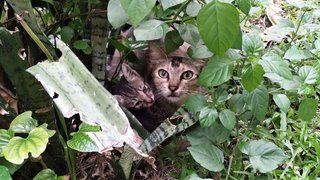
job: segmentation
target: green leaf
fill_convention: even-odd
[[[236,4],[239,9],[245,14],[248,16],[251,8],[251,0],[236,0]]]
[[[28,133],[33,129],[38,126],[37,120],[36,120],[31,117],[32,113],[31,111],[27,111],[17,116],[11,123],[9,129],[15,132],[16,133]]]
[[[243,74],[241,78],[242,78],[242,83],[244,87],[247,91],[251,92],[258,87],[261,83],[263,79],[264,73],[265,73],[262,66],[259,64],[248,64],[250,65],[246,66]]]
[[[287,113],[289,111],[290,105],[290,101],[286,95],[284,94],[276,94],[278,95],[274,95],[273,98],[273,99],[278,107],[280,108],[281,112]]]
[[[222,170],[224,167],[224,163],[223,165],[224,159],[223,154],[221,150],[212,144],[206,143],[204,144],[202,144],[195,146],[188,147],[188,149],[195,160],[196,161],[203,167],[211,171],[217,172]]]
[[[234,60],[233,60],[228,57],[221,57],[215,56],[209,60],[206,66],[205,66],[200,74],[198,81],[199,83],[200,84],[206,87],[211,87],[219,85],[227,81],[231,78],[233,70],[233,66]]]
[[[198,30],[196,26],[191,24],[182,24],[180,25],[178,30],[183,40],[191,45],[191,46],[196,47],[203,44],[203,42],[201,38]]]
[[[161,0],[161,3],[164,10],[165,10],[176,5],[177,5],[182,3],[187,0]]]
[[[242,31],[240,28],[236,39],[233,44],[231,48],[235,49],[242,50],[242,48],[243,44],[242,46],[243,40],[242,38],[243,34],[242,36]]]
[[[112,26],[116,29],[127,23],[129,20],[128,16],[127,15],[121,5],[121,2],[118,0],[109,0],[107,11],[107,14],[108,20]]]
[[[198,3],[194,1],[191,1],[188,5],[186,9],[187,16],[188,15],[192,17],[196,17],[197,16],[199,11],[200,11],[201,7],[202,6]]]
[[[200,94],[195,94],[197,95],[193,95],[188,98],[185,103],[186,108],[192,112],[197,113],[195,112],[200,112],[202,108],[206,106],[207,102],[207,98],[204,96]]]
[[[73,43],[73,47],[77,49],[84,50],[90,47],[87,40],[78,40]]]
[[[57,175],[53,170],[49,169],[44,169],[38,173],[33,179],[34,180],[63,180],[63,177],[62,176],[58,177],[57,176]]]
[[[299,106],[298,113],[299,118],[300,118],[305,121],[310,121],[315,116],[317,109],[318,103],[316,99],[307,98],[303,100],[302,101]]]
[[[216,0],[214,0],[210,3],[205,5],[200,11],[198,15],[197,21],[200,34],[208,49],[218,55],[223,55],[234,43],[239,33],[239,15],[237,10],[232,4],[222,3]]]
[[[219,113],[219,117],[220,121],[223,125],[226,128],[230,130],[232,130],[235,126],[236,122],[236,118],[234,112],[233,112],[228,109],[225,109]]]
[[[247,99],[247,103],[249,106],[251,110],[254,117],[260,121],[264,120],[267,110],[269,106],[269,97],[268,92],[265,86],[264,85],[260,85],[260,86],[250,93],[248,95]]]
[[[284,78],[290,80],[292,80],[292,76],[293,77],[290,69],[288,65],[279,55],[272,53],[268,53],[261,58],[263,59],[259,61],[263,68],[266,73],[275,73]]]
[[[254,33],[249,33],[251,34],[247,34],[243,35],[243,44],[242,42],[243,49],[246,53],[248,55],[252,55],[256,56],[260,54],[257,54],[264,50],[264,45],[262,39],[258,34]]]
[[[61,30],[61,33],[60,31],[61,38],[65,43],[70,44],[72,39],[74,36],[74,29],[68,26],[64,26]]]
[[[173,52],[174,51],[180,47],[184,42],[181,37],[178,31],[176,30],[172,30],[174,31],[170,31],[166,34],[165,39],[165,48],[167,53]]]
[[[217,110],[207,106],[207,107],[202,108],[199,115],[199,119],[201,127],[208,127],[212,125],[216,120],[218,116],[218,114]]]
[[[135,1],[129,0],[120,0],[122,6],[128,16],[129,19],[133,26],[137,26],[150,12],[154,6],[156,2],[156,0],[133,0]]]
[[[79,127],[78,133],[79,132],[97,132],[101,131],[101,127],[97,125],[90,125],[86,123],[81,123]]]
[[[187,51],[187,52],[189,56],[190,57],[194,59],[205,59],[209,58],[213,56],[213,53],[209,51],[207,47],[203,45],[199,45],[196,47],[190,46]]]
[[[0,129],[0,155],[2,151],[4,146],[6,146],[9,142],[12,137],[13,139],[14,134],[13,131],[10,130]]]
[[[246,96],[242,94],[236,94],[232,96],[228,101],[229,108],[234,112],[240,113],[239,114],[244,112],[245,108],[245,104]]]
[[[49,137],[47,132],[42,128],[36,128],[32,130],[31,130],[27,138],[15,137],[11,138],[9,142],[3,149],[3,154],[5,158],[5,159],[14,164],[20,164],[27,158],[29,153],[34,157],[38,157],[45,149],[47,145]]]
[[[139,26],[135,29],[134,30],[134,35],[138,41],[146,40],[150,40],[159,39],[164,36],[167,32],[169,27],[168,26],[165,22],[152,19],[154,20],[150,20],[140,23]]]
[[[274,143],[265,141],[266,140],[254,140],[247,143],[243,143],[242,146],[239,146],[240,151],[243,153],[248,155],[250,160],[250,163],[254,169],[258,169],[260,172],[264,173],[269,172],[277,168],[280,163],[282,163],[286,156],[283,151],[283,150],[276,146]]]
[[[224,126],[217,122],[215,122],[212,126],[208,127],[202,127],[198,126],[195,128],[190,130],[187,134],[187,138],[190,143],[192,146],[210,142],[217,144],[219,144],[229,140],[229,138],[231,131],[225,128]]]
[[[72,140],[71,138],[68,142],[67,140],[67,145],[71,148],[81,152],[97,152],[99,151],[99,147],[97,145],[94,140],[91,139],[87,133],[79,132],[72,134]]]
[[[296,46],[292,46],[291,48],[287,50],[284,56],[284,59],[287,59],[291,61],[299,61],[310,58],[313,56],[309,51],[300,49]]]
[[[300,68],[298,72],[301,82],[305,83],[306,84],[313,84],[317,82],[318,74],[318,73],[315,68],[314,68],[310,66],[304,66]]]
[[[3,180],[12,180],[11,176],[7,167],[0,165],[0,179]]]
[[[229,97],[227,92],[225,88],[220,87],[216,89],[213,94],[213,101],[220,103],[225,102],[227,100],[228,100]]]

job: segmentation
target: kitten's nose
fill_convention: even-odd
[[[173,92],[177,90],[178,88],[178,86],[169,86],[169,89]]]

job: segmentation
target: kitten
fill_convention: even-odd
[[[175,111],[182,105],[189,96],[199,91],[199,87],[197,83],[198,76],[202,68],[205,64],[205,61],[201,60],[194,60],[187,56],[186,49],[187,51],[187,44],[182,45],[181,47],[172,53],[166,54],[162,45],[163,44],[155,41],[149,42],[148,57],[146,60],[148,65],[148,82],[151,86],[155,97],[155,103],[150,108],[146,108],[139,110],[133,110],[131,111],[148,131],[152,131],[167,118],[172,116]]]
[[[121,105],[127,108],[132,109],[140,109],[150,107],[154,102],[154,95],[150,87],[136,71],[131,68],[126,64],[122,64],[121,69],[121,73],[122,75],[119,82],[117,84],[113,89],[112,92],[119,103]]]

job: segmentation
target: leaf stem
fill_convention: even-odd
[[[17,14],[15,15],[18,21],[26,31],[29,35],[39,47],[47,57],[50,62],[54,61],[53,60],[53,58],[49,51],[44,45],[38,37],[32,30],[29,26],[24,20],[22,17]]]
[[[304,11],[298,23],[298,25],[295,31],[292,36],[291,40],[288,44],[286,51],[291,47],[291,45],[296,38],[297,36],[297,34],[299,30],[302,23],[302,21],[307,11]]]
[[[228,180],[229,176],[230,176],[231,170],[233,159],[235,155],[237,147],[240,141],[239,139],[236,139],[237,141],[234,147],[233,146],[232,154],[230,156],[228,168],[227,173],[226,180]],[[236,122],[236,137],[239,137],[239,130],[240,128],[238,120]]]
[[[181,6],[175,14],[173,18],[173,21],[177,20],[176,19],[179,15],[187,6],[192,0],[189,0]]]

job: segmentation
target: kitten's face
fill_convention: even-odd
[[[127,108],[140,109],[144,108],[149,107],[154,103],[154,95],[151,88],[150,87],[137,72],[132,69],[127,65],[122,65],[122,70],[123,76],[119,83],[121,83],[121,89],[115,97],[121,105]]]
[[[160,96],[160,97],[173,104],[179,105],[179,106],[183,104],[186,99],[192,94],[196,93],[198,89],[197,81],[203,62],[197,61],[182,57],[167,57],[167,60],[159,60],[161,61],[157,66],[153,72],[152,75],[153,82],[156,88],[156,97]]]

